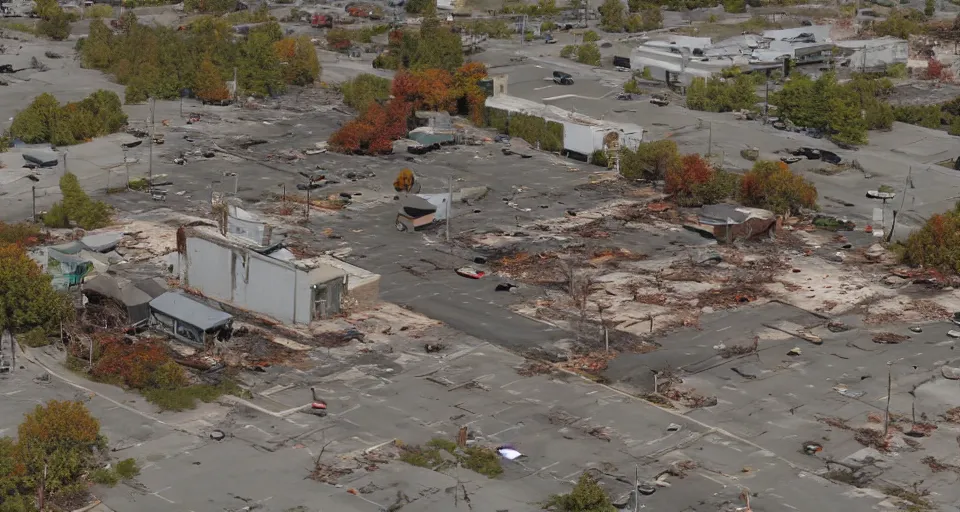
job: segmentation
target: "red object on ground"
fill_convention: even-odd
[[[873,229],[871,225],[867,225],[864,230],[867,233],[872,233],[873,231]]]
[[[310,406],[314,409],[320,409],[324,410],[328,407],[325,403],[319,402],[313,402]]]
[[[456,274],[472,279],[478,279],[482,278],[486,272],[467,267],[463,267],[456,270]]]

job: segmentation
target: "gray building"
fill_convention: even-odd
[[[167,334],[183,342],[200,347],[205,347],[223,333],[230,332],[233,317],[225,312],[206,305],[178,292],[168,292],[150,301],[149,305],[150,311],[149,325],[156,330]]]
[[[188,229],[182,272],[185,286],[215,300],[258,314],[268,316],[286,324],[302,324],[338,313],[341,309],[342,297],[346,291],[348,275],[345,270],[320,262],[309,263],[289,259],[290,253],[277,247],[263,248],[242,238],[221,235],[214,229],[202,227]]]

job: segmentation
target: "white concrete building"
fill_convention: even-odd
[[[585,156],[589,156],[595,151],[605,149],[605,143],[613,138],[618,141],[621,147],[635,149],[643,139],[643,130],[640,126],[630,123],[622,123],[596,119],[577,113],[568,111],[557,107],[507,95],[494,95],[486,99],[485,104],[487,108],[500,110],[510,114],[525,114],[561,124],[563,128],[563,150]]]

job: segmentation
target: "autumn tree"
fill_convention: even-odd
[[[292,85],[303,86],[313,83],[320,75],[320,66],[315,47],[308,36],[301,36],[293,38],[285,38],[274,44],[282,69],[285,82]]]
[[[221,75],[220,71],[212,62],[209,58],[205,58],[201,64],[197,76],[194,92],[197,98],[204,102],[222,102],[230,98],[230,93]]]
[[[26,253],[25,249],[19,245],[5,245],[0,248],[0,330],[9,329],[15,332],[21,332],[37,326],[52,329],[62,320],[69,318],[73,311],[69,301],[52,287],[50,278]]]
[[[690,154],[682,157],[679,165],[668,168],[665,177],[665,192],[673,195],[674,202],[681,206],[699,206],[707,204],[715,204],[729,198],[735,191],[738,179],[737,175],[716,169],[707,161],[698,154]]]
[[[931,216],[921,228],[911,233],[902,248],[902,258],[904,263],[915,266],[930,268],[956,273],[960,273],[960,202],[954,208],[944,213]]]
[[[802,208],[816,208],[817,191],[814,185],[800,176],[793,173],[785,163],[759,160],[754,165],[741,179],[738,200],[746,206],[768,209],[778,214],[786,214],[797,213]]]
[[[247,93],[262,96],[271,96],[283,93],[285,88],[281,67],[274,46],[282,37],[281,29],[275,21],[252,28],[246,39],[239,48],[238,66],[238,87]]]

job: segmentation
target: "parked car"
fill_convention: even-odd
[[[567,73],[558,71],[553,71],[553,80],[556,84],[563,85],[573,85],[574,82],[571,75]]]

